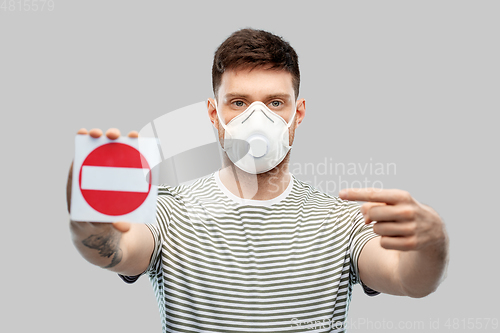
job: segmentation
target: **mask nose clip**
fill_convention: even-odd
[[[261,109],[260,111],[264,114],[264,117],[265,115],[267,119],[269,119],[273,124],[274,122],[274,120],[269,117],[264,111],[264,110]]]
[[[254,109],[249,116],[248,114],[248,117],[247,117],[241,122],[242,124],[252,116],[255,111]]]

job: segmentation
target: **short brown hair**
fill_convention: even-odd
[[[215,52],[212,70],[212,83],[214,95],[217,98],[218,91],[221,84],[223,74],[226,70],[233,69],[253,69],[259,67],[264,67],[269,69],[284,70],[292,74],[292,82],[296,99],[298,98],[300,81],[300,74],[297,54],[290,44],[278,36],[263,30],[258,30],[249,28],[245,28],[232,33],[219,47]]]

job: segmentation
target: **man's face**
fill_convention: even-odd
[[[296,110],[296,115],[290,128],[290,146],[293,142],[295,129],[301,122],[305,113],[305,99],[295,100],[291,74],[284,70],[272,70],[260,68],[256,68],[252,70],[228,70],[222,76],[222,81],[218,91],[217,106],[221,117],[226,124],[239,114],[246,110],[250,104],[256,101],[261,101],[272,111],[284,119],[288,123],[294,114],[294,110]],[[218,130],[219,136],[219,141],[223,144],[224,132],[224,128],[220,125],[215,108],[215,104],[213,100],[209,98],[208,105],[208,112],[212,122]]]

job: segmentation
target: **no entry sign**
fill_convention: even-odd
[[[150,174],[150,169],[146,160],[138,150],[131,146],[121,143],[108,143],[97,148],[89,154],[84,161],[80,170],[79,183],[82,194],[87,203],[94,209],[103,214],[115,216],[127,214],[135,210],[144,202],[148,195],[151,187]]]
[[[75,154],[71,209],[71,218],[76,221],[108,222],[123,221],[146,223],[154,223],[156,205],[157,187],[151,184],[157,184],[154,180],[159,175],[149,166],[158,164],[160,160],[158,149],[157,140],[153,138],[145,138],[135,139],[122,137],[116,140],[110,140],[106,138],[95,139],[85,135],[77,135],[75,142]]]

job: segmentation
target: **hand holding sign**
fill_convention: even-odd
[[[436,212],[431,208],[416,201],[408,192],[396,189],[383,189],[368,188],[364,189],[345,189],[339,192],[340,199],[358,201],[368,201],[361,206],[361,211],[367,224],[376,221],[373,227],[373,231],[382,236],[380,245],[384,248],[405,251],[420,250],[430,245],[441,242],[445,237],[444,224],[442,220]]]
[[[123,221],[145,223],[153,223],[155,214],[157,189],[152,183],[151,177],[158,177],[149,169],[149,164],[158,162],[159,157],[156,139],[148,138],[141,138],[141,152],[138,147],[138,132],[131,132],[128,138],[121,137],[117,129],[108,130],[106,138],[102,137],[102,131],[95,129],[89,132],[90,136],[78,135],[75,140],[75,159],[73,169],[75,180],[72,184],[71,197],[71,220],[76,221],[111,222]],[[82,129],[77,134],[86,134],[86,130]]]

